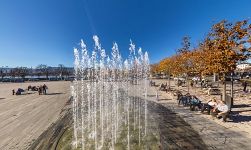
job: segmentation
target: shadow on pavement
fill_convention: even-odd
[[[58,95],[63,94],[65,93],[48,93],[45,95]]]
[[[157,114],[156,119],[157,122],[158,120],[160,135],[160,142],[163,150],[164,149],[194,149],[192,150],[199,149],[204,149],[202,150],[208,149],[206,145],[202,140],[198,133],[187,123],[180,117],[175,113],[163,106],[159,104],[153,102],[149,102],[148,105],[149,113]]]

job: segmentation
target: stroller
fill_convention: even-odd
[[[25,92],[23,89],[19,88],[18,88],[17,92],[16,90],[16,95],[21,95],[23,91],[24,92]]]

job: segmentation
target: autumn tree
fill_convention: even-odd
[[[188,36],[184,36],[181,43],[182,47],[177,50],[178,55],[179,54],[189,52],[190,46],[191,46],[190,39],[192,39]]]
[[[251,26],[247,20],[239,21],[233,24],[224,20],[214,25],[213,25],[209,33],[203,42],[196,48],[192,50],[190,48],[191,44],[190,41],[190,37],[186,36],[182,39],[181,48],[177,50],[176,55],[163,59],[156,68],[159,71],[167,72],[175,76],[186,75],[186,77],[190,76],[200,75],[198,76],[207,75],[211,75],[215,73],[219,74],[222,78],[224,84],[223,89],[223,99],[225,100],[226,91],[225,76],[230,73],[234,71],[238,62],[244,61],[250,58],[251,48]]]
[[[205,48],[204,51],[207,55],[206,60],[206,67],[205,72],[210,73],[217,73],[221,75],[224,84],[223,85],[223,100],[225,100],[226,90],[225,76],[229,73],[233,72],[236,68],[236,66],[237,62],[246,60],[249,58],[250,54],[250,49],[246,44],[250,38],[250,24],[248,27],[248,23],[247,20],[239,21],[234,24],[230,23],[225,20],[224,20],[212,26],[211,32],[208,35],[207,39],[206,39],[204,44]]]
[[[150,66],[150,70],[151,74],[155,74],[160,72],[159,68],[159,64],[157,63],[155,64],[151,64]]]

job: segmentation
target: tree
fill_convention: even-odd
[[[188,36],[184,36],[181,43],[182,46],[183,47],[177,50],[178,54],[183,53],[189,52],[190,46],[191,46],[190,39],[192,39]]]
[[[39,70],[37,71],[41,73],[41,75],[45,75],[47,80],[48,80],[48,75],[49,77],[51,67],[48,66],[43,64],[41,64],[37,66],[36,69]]]
[[[225,78],[226,75],[234,71],[238,62],[244,61],[250,58],[251,50],[251,24],[248,25],[248,21],[246,20],[239,21],[233,24],[224,20],[220,22],[213,25],[209,33],[205,39],[196,49],[190,50],[191,43],[190,42],[190,37],[186,36],[182,39],[181,48],[177,50],[176,55],[168,58],[163,59],[156,68],[159,71],[167,72],[175,76],[186,75],[186,77],[193,75],[200,75],[198,76],[207,75],[211,75],[215,73],[219,74],[222,78],[224,84],[223,89],[223,99],[225,100],[226,89]]]
[[[155,74],[160,72],[159,65],[160,64],[151,64],[150,66],[150,70],[151,74]]]
[[[190,51],[191,42],[190,44],[190,37],[188,36],[184,36],[186,37],[183,37],[181,45],[182,45],[182,48],[178,49],[179,65],[182,74],[186,76],[186,81],[188,89],[188,93],[189,91],[189,81],[188,83],[189,79],[188,79],[192,68],[193,62],[192,58],[190,57],[192,53]]]
[[[19,67],[18,69],[17,67],[17,72],[18,76],[19,76],[24,79],[26,75],[27,76],[29,73],[29,71],[27,67]]]
[[[0,72],[1,80],[3,80],[3,79],[6,75],[7,74],[3,72],[5,71],[1,68]]]
[[[58,65],[61,78],[63,77],[61,76],[66,76],[67,74],[67,68],[62,64],[60,64]]]
[[[247,44],[249,37],[250,39],[250,24],[248,27],[247,20],[239,21],[234,24],[230,23],[225,20],[224,20],[212,26],[211,32],[208,35],[207,39],[206,39],[204,44],[205,48],[204,50],[207,55],[205,63],[206,63],[206,70],[204,70],[208,73],[217,73],[221,75],[222,76],[223,84],[223,100],[225,100],[226,91],[226,87],[225,78],[226,74],[233,72],[236,68],[236,66],[237,62],[247,60],[250,56],[250,47],[247,47],[246,42]]]
[[[14,77],[20,77],[24,79],[26,75],[27,76],[29,73],[29,71],[27,67],[17,67],[12,69],[11,70],[11,76]]]

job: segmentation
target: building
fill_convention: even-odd
[[[243,71],[251,68],[251,64],[249,63],[242,63],[237,65],[237,70]]]

